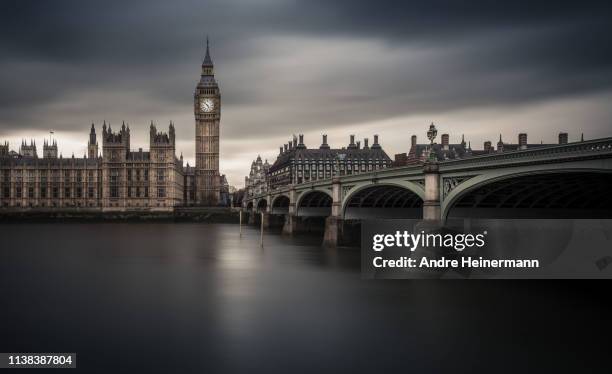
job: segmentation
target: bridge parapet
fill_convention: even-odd
[[[498,167],[509,164],[515,164],[539,162],[565,162],[569,159],[586,159],[604,157],[609,157],[612,153],[612,138],[605,138],[594,140],[577,142],[524,150],[479,156],[461,159],[442,161],[440,163],[440,172],[448,172],[460,169],[471,169],[476,168],[480,169]]]

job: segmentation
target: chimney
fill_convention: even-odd
[[[519,149],[523,150],[526,149],[527,149],[527,134],[525,133],[521,133],[518,135]]]
[[[567,144],[568,142],[568,134],[565,132],[560,132],[558,136],[559,145],[560,144]]]
[[[364,149],[368,149],[369,147],[368,142],[368,138],[364,138]]]
[[[356,144],[357,149],[360,149],[360,145],[361,145],[360,141],[357,141]]]
[[[492,148],[492,144],[491,141],[485,141],[484,144],[484,149],[486,153],[491,152]]]
[[[288,144],[284,144],[284,152],[287,152],[288,150]]]
[[[303,134],[300,134],[299,137],[299,145],[303,145],[304,143],[304,138]]]
[[[443,149],[445,150],[449,150],[449,134],[442,134],[441,138],[442,142]]]
[[[327,136],[328,135],[324,134],[322,136],[322,144],[320,145],[320,149],[329,149],[329,145],[327,143]]]
[[[416,147],[417,143],[417,137],[416,135],[412,135],[411,140],[411,147]]]
[[[378,135],[374,135],[373,138],[373,144],[371,148],[374,149],[379,149],[381,148],[379,144],[379,140]]]
[[[347,148],[350,149],[356,149],[357,147],[355,143],[355,135],[350,135],[350,139],[349,144]]]
[[[283,152],[283,147],[281,147],[283,146],[279,147],[279,151],[281,151],[278,153],[282,154]]]

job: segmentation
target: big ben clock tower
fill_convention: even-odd
[[[209,50],[209,43],[207,37],[206,54],[202,66],[201,77],[196,87],[194,95],[195,128],[196,144],[196,160],[195,175],[196,201],[198,205],[211,206],[218,205],[220,198],[219,149],[220,102],[220,93],[218,85],[214,77],[214,67]]]

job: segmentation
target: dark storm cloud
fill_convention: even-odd
[[[63,65],[72,71],[58,75],[48,71],[25,71],[30,77],[12,74],[12,70],[3,69],[2,81],[5,87],[18,85],[16,90],[5,89],[0,95],[1,103],[15,105],[53,97],[82,86],[111,86],[125,81],[122,72],[129,76],[136,67],[175,67],[178,61],[193,60],[201,55],[202,37],[206,30],[215,35],[215,48],[218,55],[243,60],[246,68],[252,50],[230,51],[241,39],[267,35],[307,35],[375,38],[399,48],[405,45],[423,45],[428,43],[469,45],[483,35],[496,35],[486,44],[481,44],[461,61],[471,64],[471,70],[545,69],[562,74],[588,74],[588,70],[608,70],[612,64],[610,10],[606,3],[510,2],[505,4],[495,1],[471,1],[466,4],[453,1],[406,2],[336,1],[309,0],[298,2],[269,1],[219,2],[188,1],[182,2],[120,1],[87,2],[77,1],[22,1],[4,2],[0,31],[4,65],[8,63],[38,62]],[[22,93],[35,82],[39,82],[38,90],[26,95]],[[162,95],[166,88],[160,84],[147,88]],[[40,77],[49,73],[59,80],[53,83],[52,77]],[[594,88],[599,88],[599,82],[593,82]],[[157,81],[158,76],[145,77]]]
[[[80,132],[91,120],[165,121],[169,116],[186,123],[178,123],[178,135],[186,142],[192,136],[192,94],[202,57],[205,33],[211,34],[212,50],[223,95],[224,135],[227,142],[249,135],[261,139],[292,132],[346,127],[353,124],[422,113],[437,113],[476,108],[506,108],[610,91],[612,84],[612,36],[611,7],[606,2],[514,1],[363,1],[353,0],[255,1],[222,0],[216,1],[2,1],[0,19],[0,129],[1,133],[50,129]],[[601,132],[608,123],[589,124]]]

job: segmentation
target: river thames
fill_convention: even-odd
[[[359,249],[352,248],[322,249],[320,236],[288,238],[272,232],[264,236],[264,248],[259,247],[259,231],[247,227],[239,238],[238,225],[224,224],[107,223],[93,224],[0,224],[0,285],[2,292],[0,331],[0,352],[76,352],[78,372],[172,372],[229,373],[360,372],[487,371],[491,372],[564,371],[573,368],[586,372],[608,360],[607,345],[595,343],[593,337],[609,339],[609,291],[603,291],[603,283],[590,282],[438,280],[361,280]]]

